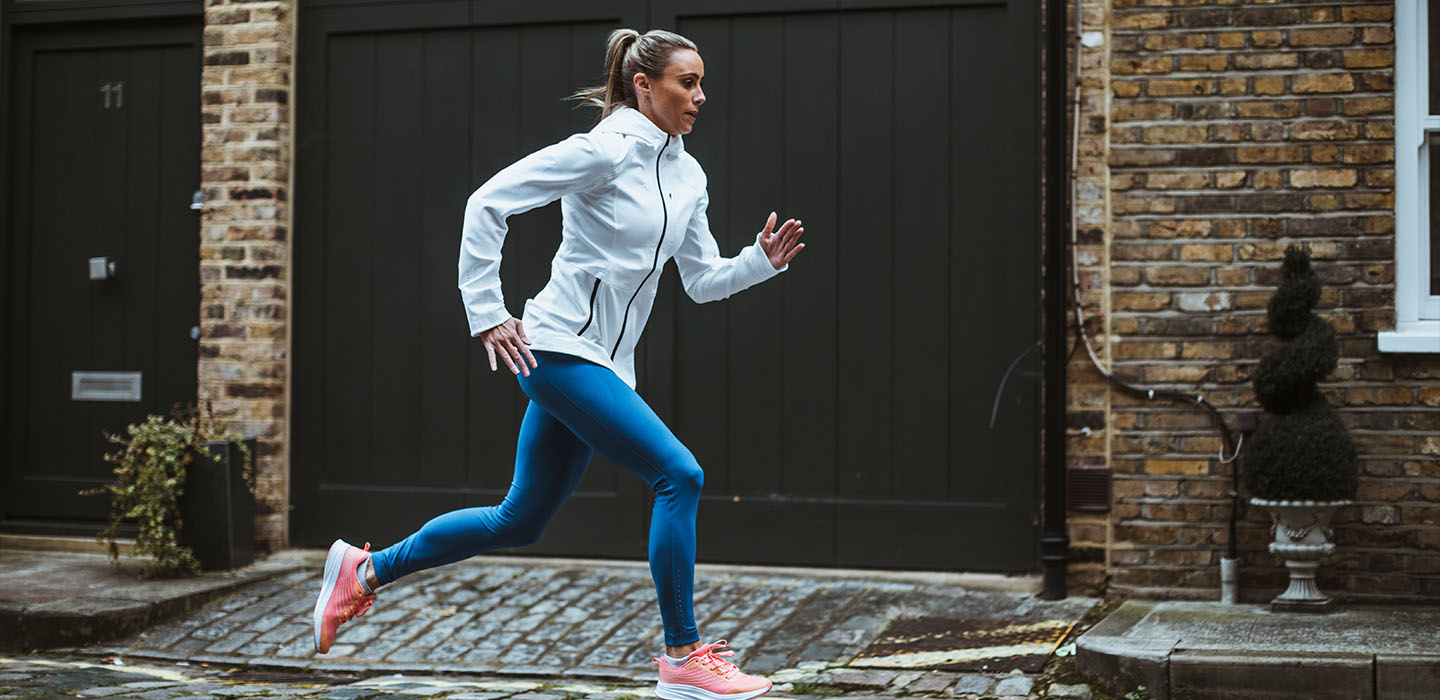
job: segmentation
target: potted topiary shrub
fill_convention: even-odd
[[[81,493],[111,495],[110,525],[98,537],[108,541],[110,557],[118,563],[119,553],[116,538],[123,524],[132,520],[136,526],[135,555],[150,556],[141,573],[146,579],[193,575],[201,569],[224,569],[247,565],[252,559],[254,504],[252,464],[253,443],[215,429],[211,420],[193,408],[176,410],[169,418],[151,414],[142,422],[128,426],[125,434],[105,436],[121,448],[104,458],[115,464],[116,482]]]
[[[1332,600],[1319,591],[1314,580],[1320,557],[1333,552],[1330,524],[1336,509],[1351,502],[1357,491],[1357,450],[1344,426],[1315,384],[1335,369],[1338,362],[1338,343],[1334,328],[1313,313],[1321,292],[1321,282],[1312,268],[1308,251],[1292,245],[1285,250],[1282,283],[1267,305],[1270,330],[1283,344],[1263,357],[1252,380],[1260,403],[1267,413],[1249,442],[1244,473],[1245,483],[1253,497],[1251,503],[1266,508],[1273,520],[1274,541],[1268,549],[1284,560],[1290,572],[1289,588],[1271,602],[1272,610],[1326,612]]]

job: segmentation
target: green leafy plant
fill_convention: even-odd
[[[238,443],[242,456],[244,481],[253,494],[253,459],[246,445],[236,436],[214,427],[213,417],[192,408],[175,410],[169,418],[151,414],[141,423],[129,425],[124,436],[105,433],[108,440],[120,446],[118,450],[105,456],[106,461],[116,463],[114,483],[80,492],[85,495],[108,494],[112,497],[109,526],[97,536],[107,542],[111,559],[119,565],[119,550],[116,540],[121,524],[134,520],[138,528],[134,549],[134,554],[151,556],[140,573],[147,578],[164,578],[196,574],[200,567],[190,548],[179,544],[178,533],[182,526],[179,503],[185,485],[187,469],[197,454],[215,457],[205,446],[205,442],[233,440]]]

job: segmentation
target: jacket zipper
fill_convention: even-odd
[[[600,279],[597,278],[593,287],[589,303],[589,314],[585,323],[576,335],[583,335],[585,331],[589,328],[594,318],[594,309],[595,301],[600,283]]]
[[[622,325],[615,344],[610,355],[612,361],[618,352],[619,346],[623,338],[628,320],[628,313],[635,300],[645,284],[658,268],[658,257],[665,238],[668,222],[668,210],[666,206],[664,194],[660,179],[660,163],[664,153],[669,144],[670,137],[667,136],[666,141],[658,153],[655,166],[657,189],[660,194],[660,200],[662,207],[662,232],[656,247],[651,271],[645,277],[627,304],[622,320]]]

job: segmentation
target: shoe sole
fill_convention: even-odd
[[[341,565],[349,546],[341,540],[337,539],[331,546],[327,555],[322,581],[322,586],[313,613],[313,639],[316,652],[323,654],[329,650],[321,650],[321,635],[324,612],[337,583]]]
[[[692,685],[657,682],[655,690],[655,695],[663,700],[748,700],[768,693],[772,689],[773,684],[761,689],[745,692],[725,694],[719,693],[714,693]]]

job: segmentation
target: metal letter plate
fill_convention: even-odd
[[[130,372],[74,371],[72,375],[72,400],[82,401],[141,402],[142,371]]]

